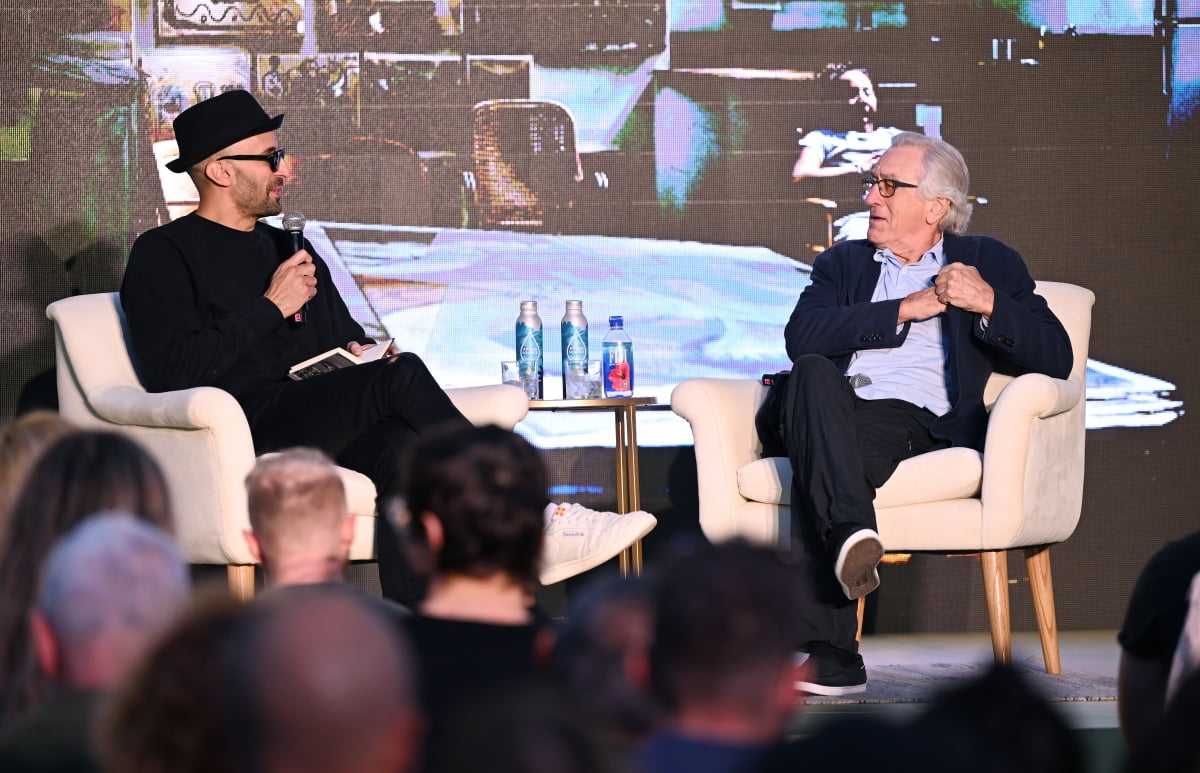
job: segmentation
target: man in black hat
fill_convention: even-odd
[[[188,172],[200,195],[197,211],[140,235],[132,248],[120,293],[141,378],[151,392],[212,385],[230,392],[244,408],[258,454],[294,446],[320,447],[342,465],[362,472],[374,480],[381,499],[398,493],[401,454],[410,442],[439,426],[468,425],[417,355],[405,353],[297,381],[288,378],[289,367],[339,345],[356,354],[372,342],[351,315],[333,283],[329,269],[309,243],[294,251],[289,233],[259,221],[281,212],[281,192],[292,176],[290,163],[276,136],[284,115],[270,117],[248,92],[235,89],[199,103],[180,114],[173,122],[180,156],[166,166],[173,172]],[[413,601],[398,568],[403,565],[389,523],[379,517],[376,545],[384,593],[399,600]]]

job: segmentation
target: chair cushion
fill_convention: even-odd
[[[982,475],[982,454],[972,448],[950,448],[923,454],[903,461],[889,480],[876,493],[875,508],[894,507],[933,501],[976,497],[980,494]],[[770,504],[790,505],[792,474],[788,459],[781,457],[771,457],[757,460],[742,466],[737,472],[738,488],[743,497],[752,501]]]

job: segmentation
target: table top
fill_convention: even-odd
[[[629,397],[595,398],[589,399],[550,399],[530,400],[528,406],[531,411],[579,410],[596,409],[611,409],[630,406],[645,406],[657,404],[657,398],[653,396],[633,396]]]

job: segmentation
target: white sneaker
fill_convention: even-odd
[[[550,503],[546,509],[540,573],[540,580],[543,585],[551,585],[600,565],[616,556],[652,530],[658,522],[653,515],[640,510],[628,513],[599,512],[577,504],[562,504]]]

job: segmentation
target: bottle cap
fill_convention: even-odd
[[[520,306],[522,310],[536,310],[537,306],[537,301],[521,301]]]
[[[623,327],[623,316],[619,315],[613,315],[609,317],[609,321],[610,327]]]
[[[581,309],[582,305],[582,300],[566,300],[566,309]]]

